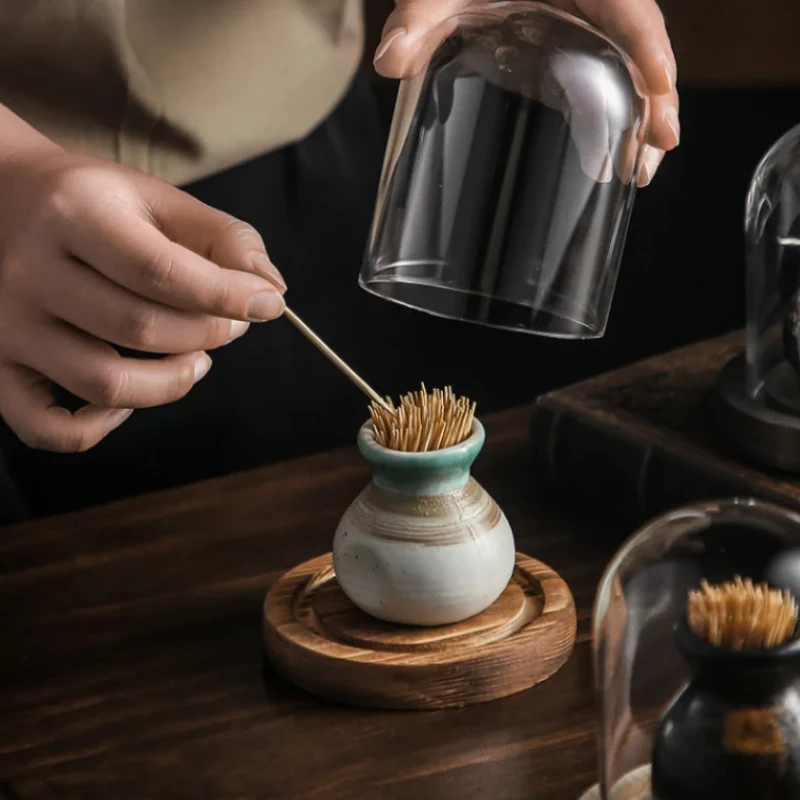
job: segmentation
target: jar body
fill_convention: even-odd
[[[711,657],[697,646],[698,655],[690,659],[687,644],[677,634],[686,617],[687,594],[706,580],[713,585],[743,577],[800,596],[800,515],[788,509],[755,499],[731,498],[678,507],[649,522],[626,541],[611,560],[599,584],[593,616],[594,679],[598,695],[597,716],[600,796],[604,798],[624,797],[631,800],[651,800],[650,767],[655,756],[664,763],[656,751],[680,742],[682,737],[656,746],[656,738],[666,738],[670,720],[658,728],[664,708],[673,720],[675,699],[688,685],[697,688],[694,678],[702,668],[702,659]],[[800,652],[780,653],[796,674]],[[625,785],[638,787],[633,794],[614,793]],[[698,760],[699,748],[687,755]],[[794,704],[793,693],[785,696]],[[752,798],[767,798],[757,792]],[[746,706],[765,705],[754,701]]]
[[[371,482],[346,511],[337,529],[333,545],[334,568],[341,588],[354,604],[373,617],[391,622],[411,625],[432,626],[455,623],[476,615],[490,606],[506,588],[514,570],[515,550],[513,535],[508,520],[491,497],[472,477],[463,486],[442,494],[420,495],[394,491]]]
[[[701,669],[664,714],[655,739],[652,773],[652,800],[750,800],[757,797],[761,800],[800,800],[800,694],[795,676],[790,669],[763,676],[754,670],[725,674]]]

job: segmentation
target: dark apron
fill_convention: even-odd
[[[373,209],[393,105],[393,89],[382,92],[361,75],[332,115],[305,140],[184,188],[199,199],[253,224],[261,232],[271,256],[287,280],[289,305],[380,392],[395,394],[416,388],[423,379],[430,385],[454,384],[466,393],[465,380],[455,380],[472,355],[460,346],[464,327],[410,311],[367,295],[357,283]],[[211,353],[214,362],[210,373],[181,401],[161,407],[136,411],[125,424],[88,453],[55,454],[27,449],[3,426],[0,443],[6,461],[0,492],[5,518],[16,517],[26,508],[36,517],[243,469],[352,442],[367,414],[367,399],[322,356],[287,320],[252,326],[244,338]]]
[[[186,188],[200,199],[252,223],[261,231],[271,256],[288,280],[288,303],[380,392],[394,395],[419,387],[449,385],[479,402],[479,413],[532,401],[538,393],[646,355],[740,325],[743,248],[740,221],[750,172],[766,146],[793,123],[797,91],[683,92],[684,140],[676,153],[668,157],[655,182],[637,198],[608,331],[604,340],[589,343],[549,340],[433,318],[372,297],[358,287],[357,278],[366,243],[393,103],[393,92],[360,76],[335,112],[305,140]],[[243,469],[352,442],[367,413],[366,400],[286,319],[252,327],[243,338],[212,353],[214,367],[184,400],[163,407],[136,411],[124,425],[88,453],[64,455],[29,450],[0,423],[0,523],[28,515],[40,516]],[[721,121],[737,127],[737,137],[720,138]],[[741,115],[744,99],[759,113]]]
[[[214,363],[210,373],[182,401],[157,408],[137,410],[123,426],[86,454],[56,454],[33,451],[20,444],[4,425],[0,435],[5,464],[0,473],[0,507],[6,519],[18,516],[26,507],[34,517],[245,468],[350,441],[367,413],[365,399],[285,319],[265,324],[253,324],[244,338],[211,353]],[[381,108],[374,89],[360,77],[334,113],[308,139],[184,188],[199,199],[253,224],[261,232],[271,255],[291,287],[287,299],[300,315],[361,371],[388,392],[419,380],[405,347],[415,348],[421,338],[402,321],[409,314],[372,299],[357,287],[357,277],[371,217],[391,108]]]

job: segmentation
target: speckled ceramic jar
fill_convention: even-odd
[[[515,547],[512,532],[505,515],[490,496],[470,475],[470,469],[483,445],[486,432],[476,419],[470,438],[459,445],[428,453],[408,453],[391,450],[376,443],[369,421],[361,428],[357,439],[360,450],[373,469],[373,479],[343,515],[334,537],[333,554],[336,576],[345,594],[363,611],[381,620],[419,626],[433,626],[458,622],[480,613],[493,603],[508,585],[515,565]]]

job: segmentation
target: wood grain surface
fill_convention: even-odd
[[[537,477],[567,504],[576,500],[585,509],[634,527],[675,506],[728,496],[748,496],[800,510],[800,476],[760,466],[737,456],[720,427],[712,391],[724,366],[744,350],[744,331],[739,330],[651,357],[541,396],[537,404],[533,425],[533,441],[538,444],[535,461]],[[613,469],[602,470],[602,464],[613,465]]]
[[[463,709],[413,713],[357,710],[318,700],[286,683],[263,664],[261,629],[263,599],[270,585],[288,568],[329,551],[337,520],[369,476],[355,447],[53,519],[0,531],[0,776],[22,800],[340,800],[441,800],[573,800],[595,780],[595,727],[588,620],[597,581],[609,557],[630,531],[576,522],[565,513],[548,509],[532,493],[528,436],[530,408],[487,418],[487,443],[474,472],[505,510],[515,531],[519,549],[547,563],[569,583],[577,606],[578,634],[575,652],[550,680],[520,695]]]
[[[269,662],[293,683],[321,697],[356,706],[391,709],[422,710],[460,707],[494,700],[526,690],[550,677],[563,665],[573,648],[576,630],[575,604],[566,583],[546,565],[518,552],[514,574],[504,593],[485,611],[458,624],[428,628],[416,628],[381,622],[358,609],[346,596],[336,581],[331,554],[315,558],[289,571],[271,587],[264,604],[264,638]]]

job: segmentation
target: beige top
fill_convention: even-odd
[[[1,0],[0,5],[0,101],[45,134],[65,146],[143,170],[176,184],[189,182],[302,138],[324,119],[342,97],[357,68],[362,50],[363,30],[361,0]]]

